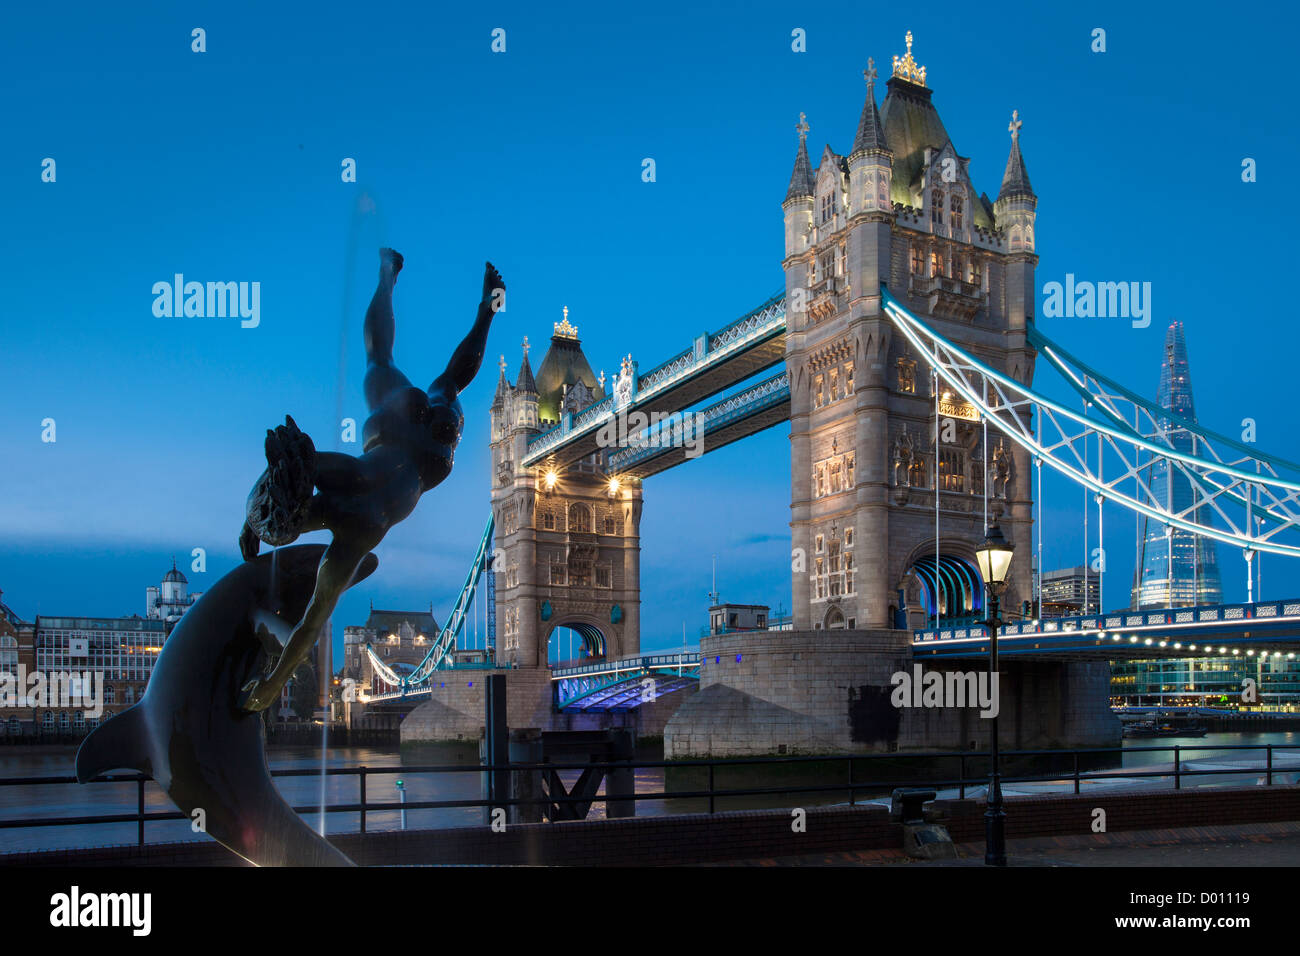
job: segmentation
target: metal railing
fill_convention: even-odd
[[[898,753],[761,757],[700,760],[484,765],[451,765],[326,768],[325,775],[357,777],[358,801],[326,805],[326,813],[359,813],[359,833],[367,833],[367,814],[402,811],[537,806],[552,808],[563,803],[604,804],[650,800],[705,800],[708,814],[717,813],[719,800],[802,794],[842,794],[850,806],[887,796],[893,788],[923,785],[932,788],[956,788],[962,800],[970,788],[987,783],[987,768],[970,775],[971,765],[988,764],[987,752],[954,751],[937,753]],[[1278,772],[1300,772],[1300,747],[1271,744],[1204,745],[1004,751],[1003,768],[1016,758],[1033,757],[1069,758],[1070,768],[1023,774],[1002,774],[1002,785],[1039,782],[1070,783],[1074,794],[1081,794],[1083,784],[1110,779],[1172,778],[1174,790],[1182,790],[1185,778],[1255,774],[1271,787]],[[705,787],[589,797],[557,795],[527,798],[370,801],[368,782],[373,777],[410,777],[426,774],[512,772],[582,771],[590,769],[605,771],[653,769],[703,771],[708,782]],[[179,811],[146,811],[145,785],[153,778],[137,773],[98,776],[90,784],[136,784],[135,812],[0,820],[0,829],[136,823],[138,845],[145,845],[145,823],[192,819]],[[746,767],[791,768],[826,764],[828,782],[812,783],[795,781],[778,785],[718,788],[717,771]],[[879,761],[943,761],[957,761],[958,776],[915,775],[893,779],[856,779],[855,770]],[[1083,769],[1080,760],[1108,754],[1173,753],[1173,769]],[[1182,761],[1188,752],[1264,751],[1264,766],[1184,768]],[[0,787],[75,784],[75,776],[0,777]],[[320,777],[320,768],[272,770],[272,777]],[[1277,766],[1273,750],[1297,751],[1293,764]],[[319,815],[320,805],[293,806],[296,813]]]

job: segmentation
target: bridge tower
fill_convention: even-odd
[[[944,621],[976,618],[984,600],[974,556],[988,522],[996,519],[1019,552],[1004,607],[1013,608],[1031,597],[1031,464],[1026,453],[983,426],[975,409],[946,391],[882,312],[881,283],[917,316],[985,362],[1024,383],[1032,378],[1035,353],[1026,340],[1026,326],[1033,322],[1036,201],[1019,147],[1020,118],[1013,113],[1010,152],[997,202],[976,191],[970,177],[970,158],[959,155],[932,102],[925,69],[913,59],[909,32],[906,56],[895,56],[883,104],[875,105],[875,66],[868,60],[866,101],[847,157],[825,146],[814,170],[806,144],[809,127],[801,113],[798,151],[783,207],[788,330],[786,361],[791,383],[791,508],[794,628],[801,630],[918,626],[938,611]]]
[[[605,449],[560,469],[522,466],[529,440],[605,397],[603,372],[598,380],[583,354],[577,328],[569,323],[567,307],[562,322],[555,324],[550,346],[534,378],[525,339],[519,373],[513,386],[506,379],[504,357],[491,411],[492,505],[495,521],[497,628],[497,661],[523,668],[546,667],[550,637],[557,628],[568,627],[580,634],[584,656],[615,658],[639,653],[639,528],[642,490],[639,482],[612,482],[605,469]]]

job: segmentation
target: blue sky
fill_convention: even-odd
[[[1041,319],[1045,333],[1139,391],[1154,397],[1165,325],[1185,321],[1200,420],[1235,436],[1244,416],[1256,418],[1260,448],[1287,454],[1293,437],[1291,357],[1298,335],[1274,297],[1296,261],[1287,173],[1296,151],[1289,23],[1222,16],[1220,7],[1183,3],[1176,18],[1132,4],[924,7],[898,12],[865,5],[652,4],[625,11],[604,6],[332,4],[60,4],[57,13],[9,5],[0,16],[0,77],[8,93],[0,171],[7,201],[0,243],[5,309],[0,325],[0,586],[18,613],[132,614],[175,555],[208,549],[207,574],[189,576],[200,589],[234,566],[244,497],[262,467],[261,436],[287,412],[325,448],[333,447],[337,407],[362,420],[360,327],[382,243],[407,256],[397,295],[397,362],[415,382],[428,383],[472,320],[485,258],[499,265],[509,287],[508,309],[493,327],[485,369],[462,398],[468,422],[454,474],[384,541],[379,573],[341,603],[334,629],[364,620],[367,606],[427,608],[446,616],[488,509],[488,411],[500,352],[517,368],[523,335],[541,346],[566,304],[594,368],[612,370],[629,350],[645,370],[781,288],[782,212],[801,109],[811,122],[810,151],[848,151],[863,100],[862,70],[871,56],[884,74],[910,28],[941,115],[978,188],[995,196],[1007,155],[1010,111],[1019,109],[1026,163],[1038,197],[1038,285],[1065,277],[1152,282],[1155,320],[1140,331],[1121,319]],[[652,479],[645,488],[642,648],[673,647],[704,624],[713,554],[724,599],[789,606],[788,443],[783,426]],[[197,281],[260,281],[262,322],[153,316],[151,286],[180,272]],[[1047,483],[1047,568],[1082,562],[1078,494]],[[1113,511],[1107,592],[1127,595],[1132,569],[1132,520]],[[1228,598],[1245,597],[1240,559],[1221,553]],[[1280,558],[1265,561],[1265,594],[1285,578]],[[340,182],[342,158],[356,158],[359,182]],[[1242,158],[1257,160],[1259,182],[1241,183]],[[191,28],[206,29],[207,53],[191,53]],[[1107,52],[1090,52],[1092,28],[1107,30]],[[40,442],[42,419],[57,420],[57,443]],[[790,51],[793,28],[807,30],[807,53]],[[657,182],[641,182],[642,158],[656,159]],[[43,158],[56,159],[57,182],[41,182]],[[490,52],[495,27],[506,29],[506,53]]]

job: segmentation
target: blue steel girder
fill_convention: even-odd
[[[624,678],[590,690],[563,703],[557,702],[558,709],[568,712],[623,711],[636,709],[646,703],[650,703],[668,694],[696,684],[699,677],[688,675],[656,674]],[[646,680],[653,681],[653,688],[645,684]]]
[[[638,378],[632,400],[620,408],[612,395],[574,416],[566,415],[563,421],[530,442],[522,462],[527,468],[553,459],[556,465],[563,466],[593,454],[599,449],[597,433],[612,417],[638,411],[665,415],[680,411],[712,397],[785,360],[785,320],[784,293],[778,294],[718,332],[700,337],[698,344]]]
[[[566,707],[570,702],[606,687],[631,681],[639,681],[648,676],[661,677],[677,677],[698,674],[701,659],[699,653],[672,653],[668,654],[652,654],[614,661],[600,661],[578,666],[552,669],[551,678],[554,689],[554,701],[557,709]]]
[[[1249,659],[1256,656],[1293,658],[1300,649],[1300,599],[1290,600],[1135,611],[1010,623],[999,630],[998,655],[1104,660],[1239,656]],[[915,658],[987,658],[990,644],[986,626],[980,625],[914,631],[912,646]]]

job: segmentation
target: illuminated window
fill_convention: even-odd
[[[823,375],[817,375],[814,380],[814,408],[820,408],[825,404],[824,379]]]
[[[572,533],[590,533],[592,529],[592,515],[588,506],[581,503],[575,503],[570,506],[568,514],[568,530]]]
[[[923,275],[925,263],[924,253],[922,249],[914,245],[911,249],[911,272],[916,275]]]
[[[943,222],[943,213],[944,195],[942,191],[937,189],[932,191],[931,202],[931,214],[932,224],[940,226]]]
[[[903,393],[910,394],[916,394],[916,361],[904,357],[897,360],[898,378],[898,390]]]
[[[975,285],[982,285],[982,264],[979,260],[972,258],[968,263],[968,282]]]
[[[845,368],[845,378],[844,387],[846,396],[852,395],[854,390],[854,381],[853,377],[854,371],[854,367],[853,363],[846,363]]]
[[[954,230],[961,230],[963,227],[963,200],[954,191],[949,198],[949,207],[951,214],[951,220]]]
[[[930,255],[931,276],[936,278],[944,275],[944,261],[942,253],[937,250],[933,250]]]

